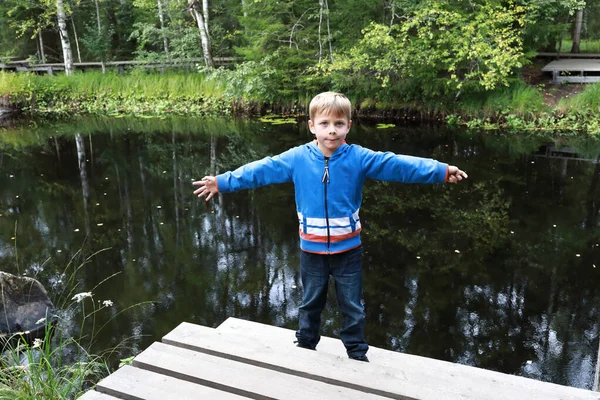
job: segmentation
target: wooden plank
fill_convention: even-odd
[[[496,387],[500,389],[500,395],[504,396],[510,392],[518,398],[539,399],[600,399],[600,394],[585,390],[492,371],[460,364],[386,350],[371,346],[368,353],[371,363],[380,365],[384,367],[410,371],[410,376],[418,380],[423,380],[433,375],[433,382],[450,382],[444,384],[455,385],[466,378],[467,384],[476,390],[475,385],[479,386],[484,390],[490,391]],[[273,346],[285,346],[295,339],[293,330],[266,325],[235,318],[229,318],[215,330],[229,336],[234,336],[260,342],[268,342]],[[340,340],[322,336],[316,351],[329,354],[342,356],[346,354],[346,350]],[[484,398],[510,398],[508,397],[495,397],[495,393],[490,393]]]
[[[580,53],[560,52],[562,53],[554,52],[539,52],[535,54],[537,57],[568,58],[600,58],[600,53]]]
[[[242,399],[245,398],[234,394],[195,384],[130,366],[124,366],[101,381],[97,384],[96,389],[99,392],[122,399],[129,400],[164,400],[169,399],[186,400],[198,399],[231,400]]]
[[[77,399],[81,400],[118,400],[118,398],[105,394],[92,390],[85,392],[82,396]]]
[[[177,346],[290,374],[395,399],[439,400],[476,399],[507,399],[511,397],[487,396],[488,388],[475,385],[468,379],[460,376],[447,376],[441,379],[434,373],[416,375],[410,368],[401,370],[370,363],[351,360],[347,358],[298,348],[291,344],[283,348],[273,344],[263,344],[240,335],[232,335],[208,328],[187,323],[183,323],[163,338],[163,342]]]
[[[179,379],[252,398],[271,398],[291,400],[317,399],[321,398],[330,399],[367,400],[384,399],[382,397],[346,388],[283,373],[235,361],[161,343],[154,343],[147,349],[134,358],[133,366]]]
[[[460,381],[467,380],[466,385],[476,391],[482,391],[486,397],[472,397],[478,399],[525,398],[529,400],[540,399],[600,399],[600,393],[592,392],[588,390],[564,386],[464,365],[386,350],[371,346],[368,353],[371,363],[392,369],[398,369],[405,372],[410,379],[425,380],[432,376],[431,385],[436,386],[440,384],[460,387]],[[295,331],[235,318],[229,318],[216,329],[224,335],[237,337],[242,340],[251,341],[267,344],[274,347],[287,346],[295,339]],[[343,357],[346,352],[341,340],[327,337],[322,337],[316,352],[334,355]]]
[[[600,60],[594,59],[565,59],[561,60],[556,60],[551,62],[542,68],[542,71],[546,72],[553,71],[600,71]]]

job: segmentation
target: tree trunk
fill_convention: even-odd
[[[95,2],[96,11],[97,23],[98,33],[98,37],[101,37],[102,33],[102,28],[101,24],[100,11],[99,4],[98,0],[94,0]],[[101,63],[102,73],[106,75],[106,68],[104,59],[104,55],[101,55]]]
[[[206,28],[207,34],[210,38],[209,29],[209,15],[208,4],[208,0],[202,0],[202,11],[204,19],[204,21]]]
[[[197,0],[193,0],[191,3],[191,8],[190,10],[197,23],[200,33],[203,51],[205,62],[208,67],[214,68],[214,63],[211,52],[211,45],[207,27],[205,23],[204,18],[201,12],[199,12],[199,6]]]
[[[575,22],[573,33],[573,42],[571,50],[571,53],[580,53],[580,43],[582,26],[583,18],[583,9],[579,9],[576,13],[576,17]]]
[[[330,24],[330,20],[329,15],[330,17],[330,11],[328,5],[328,1],[324,0],[326,13],[327,33],[328,34],[327,39],[329,47],[329,50],[330,62],[333,63],[333,54],[331,38]]]
[[[72,75],[73,71],[73,63],[71,47],[67,29],[66,28],[66,15],[64,7],[63,0],[56,0],[57,14],[58,24],[62,48],[65,68],[65,74],[68,76]]]
[[[162,36],[163,36],[163,41],[164,49],[167,61],[169,61],[169,53],[168,40],[167,35],[165,29],[164,14],[163,9],[162,0],[157,0],[159,18]]]
[[[42,33],[40,29],[38,32],[39,43],[40,53],[40,58],[42,63],[45,63],[46,59],[44,49],[44,45],[42,35]]]
[[[73,18],[71,18],[72,26],[74,34],[75,44],[76,42],[76,47],[78,58],[78,62],[81,63],[81,56],[80,49],[77,32],[76,29]]]
[[[243,16],[246,17],[248,16],[247,9],[247,5],[246,0],[241,0],[242,8],[243,12]]]
[[[319,0],[319,14],[318,35],[318,41],[319,45],[318,62],[320,63],[322,59],[322,46],[321,31],[323,15],[324,4],[324,0]]]

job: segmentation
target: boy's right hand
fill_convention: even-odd
[[[196,195],[200,198],[206,196],[206,201],[210,200],[218,191],[217,182],[215,176],[204,176],[201,180],[192,182],[193,186],[201,186],[193,192]]]

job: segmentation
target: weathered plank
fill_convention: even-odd
[[[97,384],[96,389],[99,392],[127,400],[158,400],[175,399],[179,400],[192,399],[230,400],[241,399],[245,397],[188,382],[130,366],[124,366],[101,381]]]
[[[85,392],[83,396],[79,397],[79,400],[118,400],[118,398],[92,390]]]
[[[555,52],[539,52],[535,55],[538,57],[563,58],[561,59],[578,58],[600,58],[600,53],[581,53],[559,52],[561,53]]]
[[[291,375],[235,361],[161,343],[154,343],[147,349],[134,358],[133,366],[194,383],[252,398],[271,398],[291,400],[301,400],[314,398],[358,400],[367,400],[384,399],[382,397],[342,387]]]
[[[525,398],[529,400],[542,399],[600,399],[600,394],[592,391],[549,383],[527,378],[439,360],[386,350],[371,346],[368,353],[371,363],[379,365],[383,367],[397,369],[404,371],[409,379],[426,380],[433,376],[430,385],[453,385],[460,389],[461,385],[466,384],[471,387],[474,393],[484,393],[486,397],[473,397],[480,399]],[[229,318],[216,329],[228,337],[232,336],[269,345],[275,348],[289,346],[295,338],[295,331],[235,318]],[[316,351],[344,357],[346,352],[341,340],[328,337],[322,337]]]
[[[370,363],[349,360],[346,356],[342,357],[298,348],[291,344],[283,348],[276,344],[263,344],[240,335],[232,335],[208,328],[187,323],[182,323],[163,338],[163,342],[173,345],[286,373],[382,396],[397,399],[439,400],[476,399],[485,399],[480,390],[475,392],[469,383],[460,377],[451,377],[454,381],[442,381],[433,373],[423,379],[414,379],[410,371],[403,371]]]
[[[600,71],[600,60],[596,59],[564,59],[562,60],[556,60],[551,62],[542,68],[542,71],[567,71],[571,70],[576,71]]]

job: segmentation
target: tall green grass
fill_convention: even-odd
[[[97,72],[90,73],[79,73],[69,77],[63,75],[53,78],[58,86],[67,86],[81,93],[109,93],[124,96],[132,96],[154,98],[196,98],[200,96],[219,96],[223,93],[219,83],[212,80],[206,80],[204,75],[199,73],[180,73],[158,74],[137,73],[125,74],[108,73],[104,75]]]
[[[570,98],[565,98],[561,99],[557,107],[559,110],[564,112],[569,110],[573,110],[580,113],[587,112],[597,115],[600,110],[600,83],[596,83],[592,84],[587,84],[584,91]]]
[[[64,337],[54,338],[54,329],[48,325],[44,339],[37,339],[32,343],[28,343],[23,336],[15,336],[8,346],[4,347],[1,361],[2,367],[0,374],[0,400],[27,400],[50,399],[63,400],[77,398],[89,387],[102,377],[108,375],[109,369],[105,359],[90,354],[73,339]],[[72,347],[76,348],[77,355],[75,359],[68,355]]]
[[[121,343],[113,348],[103,350],[100,354],[93,354],[91,350],[95,344],[95,340],[104,327],[117,316],[133,307],[146,303],[141,303],[123,309],[111,315],[102,326],[97,326],[96,317],[106,309],[114,306],[110,300],[96,301],[93,292],[101,285],[118,274],[107,277],[89,292],[80,292],[78,273],[98,252],[78,262],[82,258],[79,250],[60,275],[66,277],[65,289],[55,295],[56,315],[47,315],[45,319],[37,322],[36,326],[45,324],[45,334],[43,338],[31,341],[26,331],[18,333],[1,341],[2,349],[0,357],[0,400],[34,400],[45,399],[68,400],[77,398],[102,378],[110,373],[109,362],[115,353],[121,351],[125,343]],[[79,313],[79,326],[73,326],[73,316]]]
[[[475,115],[492,116],[500,114],[513,114],[519,116],[526,116],[530,114],[536,114],[547,110],[541,91],[537,88],[533,86],[529,86],[521,82],[519,82],[508,87],[501,88],[488,92],[484,92],[467,96],[460,100],[458,106],[461,111],[469,115]]]
[[[217,98],[223,96],[223,84],[218,81],[206,79],[204,74],[198,73],[183,73],[155,74],[135,72],[126,74],[118,74],[114,72],[110,72],[104,75],[99,72],[77,73],[68,77],[62,74],[53,76],[39,75],[28,73],[12,73],[0,72],[0,96],[9,96],[18,103],[29,102],[43,102],[42,105],[63,101],[84,100],[91,98],[106,97],[117,99],[186,99],[195,100],[201,98]]]

